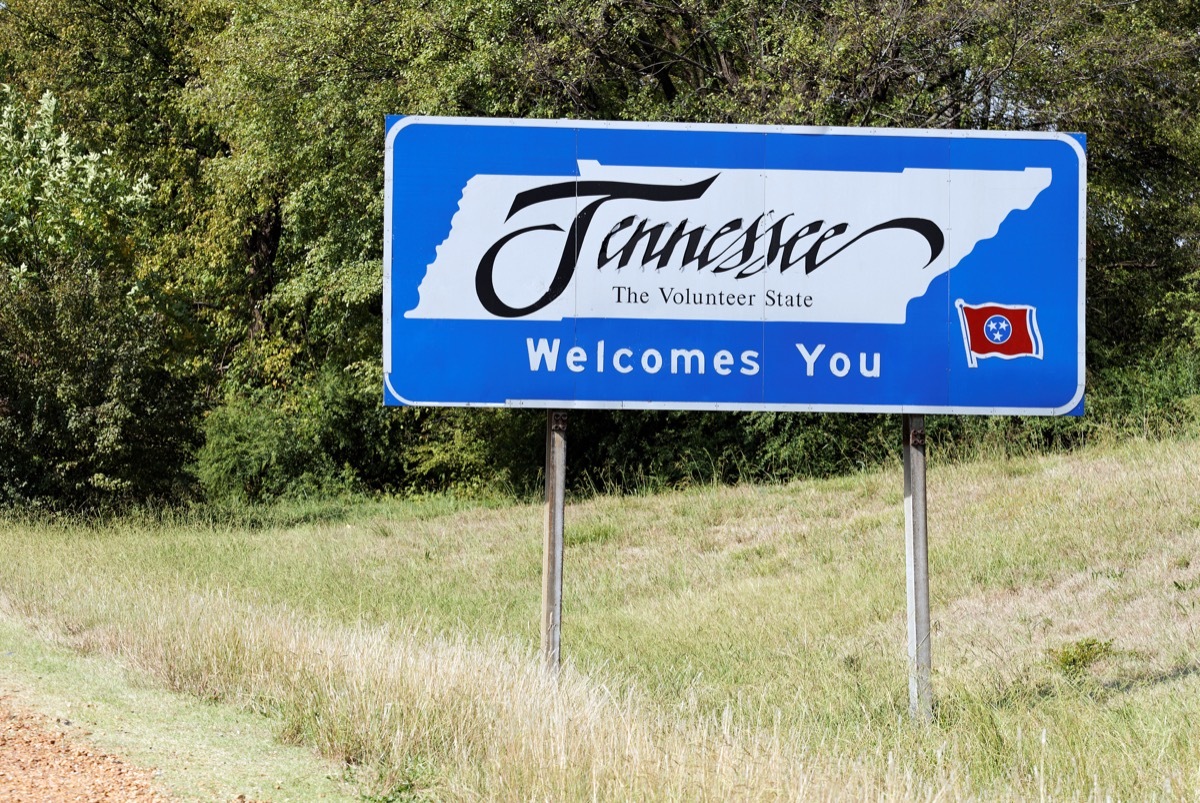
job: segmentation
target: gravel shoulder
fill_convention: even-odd
[[[0,774],[0,801],[185,801],[361,802],[362,796],[349,771],[303,747],[284,745],[277,740],[278,723],[263,715],[162,690],[137,672],[113,660],[79,654],[44,640],[0,611]]]
[[[131,766],[118,757],[100,751],[57,726],[70,723],[55,723],[24,708],[9,695],[0,697],[0,799],[10,801],[129,801],[133,803],[166,803],[172,799],[155,788],[152,771]]]

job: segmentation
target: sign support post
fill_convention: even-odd
[[[928,578],[925,435],[923,415],[903,414],[903,470],[906,552],[907,618],[910,714],[921,723],[931,722],[933,717],[931,674],[930,613]]]
[[[546,669],[554,673],[558,671],[561,662],[560,649],[562,599],[562,577],[564,542],[564,507],[565,485],[566,433],[567,413],[548,409],[546,422],[545,513],[541,645]]]

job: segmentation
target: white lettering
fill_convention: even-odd
[[[533,338],[527,338],[527,347],[531,372],[540,370],[540,366],[544,361],[548,371],[552,372],[556,369],[560,340],[555,338],[551,347],[546,338],[540,338],[535,348]]]
[[[743,366],[739,372],[745,375],[754,375],[759,372],[760,367],[757,361],[759,354],[755,351],[748,350],[742,352],[741,359]]]
[[[873,355],[873,368],[867,369],[867,353],[860,353],[860,374],[865,377],[880,377],[880,354],[876,351]]]
[[[613,359],[613,366],[619,373],[626,374],[630,373],[634,369],[626,363],[622,363],[622,357],[626,358],[632,356],[632,350],[625,348],[621,348],[614,352]]]
[[[705,356],[703,352],[698,349],[671,349],[671,373],[675,374],[679,373],[679,363],[682,358],[683,363],[684,373],[690,375],[692,372],[692,360],[694,358],[698,367],[698,373],[702,375],[705,373]]]
[[[848,356],[844,353],[838,352],[831,356],[829,365],[832,373],[838,377],[845,377],[850,371],[851,362]]]
[[[567,368],[571,371],[577,373],[584,371],[586,366],[587,354],[583,348],[576,346],[568,350],[565,361]]]
[[[711,362],[712,371],[721,376],[732,376],[735,363],[740,375],[753,376],[761,373],[761,353],[756,350],[745,350],[738,354],[726,349],[718,350],[710,356],[705,350],[694,348],[648,348],[641,351],[623,347],[611,351],[611,367],[620,374],[630,374],[637,368],[649,375],[660,374],[669,365],[671,375],[705,375]],[[557,371],[560,350],[564,352],[564,363],[567,370],[575,374],[584,373],[594,366],[596,374],[604,371],[607,351],[605,340],[596,341],[594,352],[585,346],[570,346],[563,350],[561,338],[526,338],[527,353],[531,371]],[[800,346],[810,363],[814,361],[824,347],[823,343],[810,355]],[[867,371],[865,357],[861,370]],[[873,371],[878,372],[878,356]],[[839,353],[833,359],[846,358]]]
[[[807,376],[811,377],[814,376],[815,361],[825,348],[825,344],[819,344],[814,351],[810,353],[804,344],[798,343],[796,345],[807,365]]]
[[[732,353],[726,350],[721,350],[714,355],[713,362],[713,368],[719,375],[726,376],[731,374],[729,367],[735,362]]]

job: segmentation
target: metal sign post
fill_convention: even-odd
[[[546,437],[545,492],[545,511],[541,645],[546,669],[556,673],[561,662],[560,651],[562,596],[562,577],[564,542],[564,508],[566,441],[565,437],[567,413],[559,411],[547,411]]]
[[[903,473],[906,549],[907,627],[908,640],[910,713],[919,721],[930,722],[933,717],[931,674],[930,615],[928,577],[925,437],[924,416],[904,414],[903,419]]]

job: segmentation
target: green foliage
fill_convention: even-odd
[[[409,462],[414,460],[414,416],[381,408],[373,381],[367,387],[346,372],[324,371],[302,392],[285,393],[269,388],[230,398],[209,413],[204,424],[205,442],[198,454],[197,474],[209,499],[232,501],[259,501],[269,497],[340,493],[364,488],[402,490],[410,472]]]
[[[0,97],[0,500],[42,500],[58,504],[85,505],[132,496],[168,495],[181,480],[181,468],[192,445],[189,426],[194,402],[193,389],[171,374],[172,358],[163,335],[164,319],[154,285],[135,276],[134,259],[147,234],[136,218],[146,206],[149,190],[145,182],[132,180],[107,154],[81,152],[55,121],[55,100],[47,94],[34,111],[5,87]]]
[[[1065,645],[1060,648],[1053,648],[1048,651],[1049,658],[1055,667],[1070,677],[1076,678],[1081,677],[1094,663],[1113,655],[1113,640],[1099,640],[1091,636]]]
[[[197,66],[189,43],[221,24],[222,12],[210,4],[161,0],[13,0],[0,11],[0,83],[9,83],[16,93],[32,101],[50,91],[57,99],[60,122],[85,151],[110,152],[110,160],[129,174],[149,178],[149,194],[137,217],[145,226],[136,261],[139,278],[149,278],[171,295],[171,350],[200,375],[205,366],[197,351],[212,348],[211,362],[222,359],[222,343],[207,342],[206,332],[192,317],[216,317],[215,309],[230,302],[213,296],[196,264],[215,246],[196,231],[212,202],[201,179],[206,163],[224,147],[217,133],[197,120],[183,104],[184,88],[197,79]]]
[[[279,409],[272,399],[268,398],[235,400],[212,411],[206,420],[206,443],[200,454],[198,473],[202,485],[210,498],[257,501],[268,495],[281,495],[289,491],[322,490],[331,467],[324,464],[310,439],[304,439],[296,430],[297,419]]]
[[[1164,349],[1089,373],[1084,417],[1078,418],[1021,417],[931,417],[926,421],[932,450],[940,459],[961,460],[993,455],[1024,456],[1051,451],[1075,449],[1089,443],[1111,443],[1130,438],[1159,438],[1200,434],[1200,353],[1190,348]]]
[[[382,411],[378,406],[382,283],[382,119],[389,113],[1084,131],[1089,137],[1088,316],[1089,412],[1084,421],[959,420],[933,422],[934,445],[949,450],[1070,448],[1097,436],[1167,432],[1197,393],[1187,355],[1200,347],[1200,125],[1200,3],[1164,0],[1099,5],[1063,0],[817,0],[789,3],[754,0],[464,0],[455,3],[266,0],[9,0],[0,11],[0,78],[28,100],[49,90],[60,98],[64,123],[87,151],[111,150],[111,165],[151,179],[136,215],[143,225],[127,259],[129,275],[151,295],[161,356],[174,376],[191,378],[190,403],[211,410],[204,429],[211,442],[195,458],[209,493],[250,497],[348,487],[405,490],[537,488],[542,425],[539,413],[439,410]],[[572,416],[570,471],[579,489],[671,486],[697,481],[828,475],[889,459],[895,452],[895,422],[875,417],[591,412]],[[241,444],[261,424],[272,447]]]

